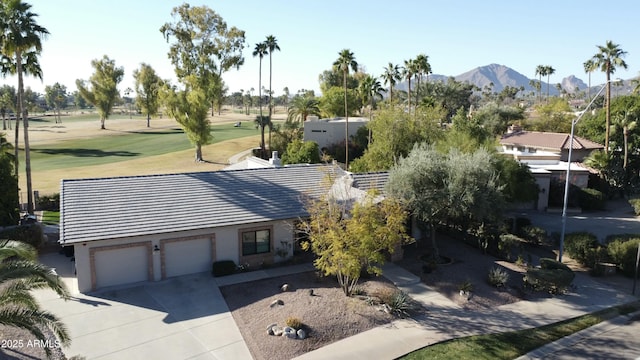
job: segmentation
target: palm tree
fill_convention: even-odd
[[[599,52],[593,56],[592,60],[594,61],[596,67],[600,68],[601,71],[606,73],[606,99],[605,103],[606,109],[606,117],[605,152],[609,152],[610,122],[611,115],[610,111],[611,89],[611,82],[610,77],[619,67],[627,69],[627,65],[622,58],[628,53],[622,50],[619,45],[607,40],[605,46],[598,46]]]
[[[10,71],[18,75],[18,108],[23,120],[24,134],[25,168],[28,200],[27,211],[33,215],[34,209],[31,175],[30,149],[28,131],[28,121],[27,112],[24,101],[24,86],[23,77],[24,73],[36,75],[42,79],[42,73],[37,58],[42,49],[41,40],[49,34],[48,30],[36,23],[37,14],[31,11],[31,5],[17,0],[8,0],[1,3],[0,16],[3,20],[0,24],[0,52],[8,63],[15,67],[15,72],[3,66],[3,73]],[[18,170],[18,143],[17,139],[18,129],[18,119],[16,115],[16,140],[14,145],[16,150],[16,173]]]
[[[309,115],[320,115],[319,101],[315,98],[310,96],[295,96],[292,101],[290,106],[288,110],[288,119],[293,120],[298,119],[302,122],[306,121]]]
[[[417,66],[415,60],[411,59],[409,60],[405,60],[404,62],[404,66],[402,72],[403,77],[407,80],[408,84],[408,93],[407,91],[408,97],[407,95],[408,103],[408,112],[411,113],[411,79],[413,76],[417,71]]]
[[[539,82],[540,86],[538,88],[538,96],[540,102],[541,100],[541,82],[542,76],[546,75],[546,66],[542,65],[539,65],[536,67],[535,74],[539,76]]]
[[[428,56],[424,54],[420,54],[416,57],[415,61],[417,73],[416,100],[416,105],[419,101],[419,95],[421,79],[423,75],[427,75],[427,82],[428,80],[428,76],[432,71],[431,66],[428,61]]]
[[[259,56],[259,87],[258,85],[259,93],[259,117],[256,118],[256,122],[257,122],[261,129],[261,155],[263,159],[266,155],[265,145],[264,132],[266,122],[263,117],[262,108],[262,102],[261,91],[262,87],[261,82],[261,70],[262,60],[265,55],[268,54],[268,45],[264,42],[257,43],[252,54],[254,57]]]
[[[348,149],[349,147],[348,115],[347,92],[347,79],[350,68],[356,73],[358,65],[356,61],[353,53],[348,49],[343,49],[339,54],[339,58],[335,61],[333,65],[336,70],[342,71],[343,75],[344,96],[345,114],[345,169],[348,169],[349,159]]]
[[[586,74],[587,72],[588,76],[588,80],[587,97],[587,102],[591,101],[590,93],[591,83],[591,73],[597,69],[597,66],[593,59],[589,59],[583,63],[584,69]]]
[[[32,290],[41,289],[51,289],[66,300],[70,297],[69,293],[65,285],[53,270],[37,262],[37,251],[29,245],[21,242],[9,240],[0,240],[0,324],[23,329],[28,331],[37,339],[45,343],[48,339],[41,329],[46,328],[52,331],[64,346],[69,345],[71,341],[68,331],[62,322],[53,314],[41,309],[34,296]],[[46,346],[45,351],[50,355],[50,349]]]
[[[381,85],[380,81],[368,74],[361,82],[358,89],[362,100],[365,105],[368,101],[370,106],[369,117],[370,122],[372,118],[372,113],[374,106],[374,102],[376,98],[381,100],[383,97],[383,92],[387,92]],[[371,138],[371,128],[369,128],[369,133],[368,140],[370,144]]]
[[[551,66],[545,66],[545,74],[547,77],[547,102],[550,95],[549,91],[550,89],[550,75],[552,75],[555,73],[555,69]]]
[[[266,37],[265,43],[267,46],[269,53],[269,103],[269,147],[271,150],[271,135],[273,124],[271,118],[273,112],[272,95],[273,94],[272,89],[272,55],[275,50],[280,51],[280,48],[275,37],[272,34]]]
[[[389,85],[389,102],[392,103],[393,101],[393,88],[396,83],[401,79],[400,70],[398,66],[393,64],[390,61],[388,65],[384,70],[382,77],[384,79],[384,83]]]
[[[611,131],[615,133],[617,127],[623,130],[624,150],[624,156],[623,169],[626,170],[628,162],[628,144],[629,132],[634,130],[637,125],[637,116],[629,111],[625,111],[624,113],[619,113],[614,116],[613,123]]]

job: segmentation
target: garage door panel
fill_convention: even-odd
[[[196,273],[211,271],[212,257],[212,246],[210,238],[204,238],[200,239],[193,239],[167,242],[165,245],[165,261],[166,277],[170,277]]]
[[[148,281],[148,250],[146,246],[127,247],[127,248],[103,250],[95,252],[95,260],[96,288],[139,282],[144,281]]]

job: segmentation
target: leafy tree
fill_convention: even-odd
[[[0,133],[0,191],[3,195],[0,199],[0,227],[6,226],[17,225],[19,219],[18,177],[15,175],[14,168],[15,163],[12,144],[8,142],[4,133]]]
[[[610,76],[619,68],[627,69],[627,64],[622,58],[626,56],[627,52],[622,50],[619,44],[616,44],[608,40],[604,46],[598,46],[598,53],[593,56],[592,60],[597,68],[606,73],[606,99],[605,106],[606,110],[605,139],[605,152],[609,152],[609,146],[611,110],[611,87]]]
[[[500,136],[506,132],[509,125],[513,124],[513,122],[520,121],[525,118],[523,109],[519,107],[499,105],[495,103],[487,103],[472,114],[472,118],[480,124],[493,135]]]
[[[393,103],[393,90],[396,83],[401,80],[400,70],[399,66],[389,62],[388,66],[384,68],[384,71],[382,77],[384,79],[384,83],[389,85],[389,101]]]
[[[3,130],[7,130],[7,124],[6,117],[8,110],[12,111],[15,116],[17,113],[17,99],[15,87],[7,85],[3,85],[0,89],[0,116],[2,116],[3,122]],[[8,128],[11,129],[11,122],[9,118],[8,124]]]
[[[202,151],[202,146],[210,143],[212,139],[211,128],[209,121],[206,121],[209,105],[206,91],[197,85],[197,80],[190,76],[182,80],[189,90],[177,91],[173,88],[165,87],[164,94],[165,102],[169,115],[174,118],[181,125],[190,141],[196,147],[195,162],[203,162]]]
[[[265,144],[264,133],[265,125],[266,127],[268,122],[264,119],[262,111],[262,96],[261,92],[262,88],[261,81],[261,76],[262,60],[264,56],[268,54],[268,45],[264,42],[256,44],[253,53],[253,57],[259,56],[259,103],[260,115],[256,119],[257,123],[260,127],[261,131],[261,154],[263,158],[266,156]]]
[[[361,108],[361,103],[356,90],[348,89],[345,95],[344,89],[340,87],[333,87],[325,91],[319,101],[319,107],[323,116],[328,117],[337,117],[345,114],[344,99],[346,96],[348,107],[347,105],[348,114],[353,116],[357,108]]]
[[[67,91],[66,86],[59,84],[57,81],[54,85],[50,86],[45,86],[45,100],[48,106],[54,108],[56,115],[56,123],[61,122],[61,118],[60,109],[66,107],[67,101]]]
[[[28,331],[38,340],[43,342],[52,340],[42,332],[42,328],[48,328],[55,334],[62,344],[66,346],[70,344],[71,339],[65,326],[55,315],[41,309],[32,291],[39,289],[50,289],[66,300],[69,299],[70,295],[62,280],[54,271],[37,262],[37,251],[29,245],[21,242],[9,240],[0,240],[0,324],[23,329]],[[51,355],[50,347],[45,347],[46,355]]]
[[[461,152],[466,153],[472,153],[481,148],[494,153],[497,145],[495,136],[489,132],[487,128],[477,122],[475,118],[469,119],[461,108],[456,115],[452,119],[452,126],[444,132],[444,137],[439,138],[436,143],[436,148],[444,153],[448,152],[452,149],[456,149]]]
[[[324,196],[317,200],[311,201],[307,207],[309,218],[299,224],[299,229],[308,234],[309,240],[302,244],[303,249],[313,251],[317,257],[314,261],[315,267],[326,275],[335,275],[345,295],[349,296],[353,293],[362,271],[378,275],[382,273],[381,267],[385,261],[385,253],[393,253],[397,246],[408,239],[404,225],[407,214],[398,201],[389,198],[377,203],[374,194],[369,194],[361,200],[354,203],[352,209],[348,208],[345,202],[333,197]]]
[[[275,151],[277,151],[284,156],[286,152],[288,145],[295,140],[302,140],[303,136],[303,131],[302,127],[301,122],[288,118],[285,122],[281,124],[277,124],[274,126],[273,149]]]
[[[315,97],[309,96],[298,95],[293,98],[290,107],[288,111],[288,119],[295,120],[302,122],[306,121],[309,115],[320,115],[320,111],[319,102]]]
[[[117,87],[124,77],[124,69],[121,67],[116,67],[115,60],[109,59],[105,54],[101,60],[96,59],[91,61],[92,66],[95,70],[94,74],[90,77],[88,85],[84,80],[76,80],[76,85],[82,97],[97,108],[100,117],[101,129],[105,129],[105,121],[108,119],[119,96]]]
[[[149,65],[142,62],[139,69],[134,70],[133,76],[135,80],[136,102],[137,104],[147,116],[147,127],[150,127],[150,117],[157,115],[159,107],[159,102],[160,92],[163,83],[162,79],[158,76],[153,68]]]
[[[41,40],[49,34],[48,30],[36,22],[37,14],[31,11],[31,5],[20,0],[7,0],[0,3],[0,18],[4,21],[0,21],[0,52],[2,56],[2,73],[18,74],[18,87],[17,91],[18,111],[16,115],[15,138],[15,170],[17,176],[18,168],[18,133],[19,129],[18,114],[22,117],[24,129],[23,133],[24,137],[25,167],[28,200],[27,211],[32,215],[34,208],[32,186],[28,119],[25,101],[23,74],[30,74],[42,79],[42,72],[38,60],[42,47]]]
[[[343,75],[344,103],[345,129],[345,169],[348,169],[349,161],[349,157],[348,153],[349,145],[348,117],[349,115],[347,83],[347,77],[349,73],[349,68],[356,72],[358,67],[354,54],[348,49],[343,49],[339,54],[339,58],[332,64],[336,70],[342,71]]]
[[[71,96],[73,97],[73,102],[77,110],[78,109],[83,109],[87,107],[86,100],[80,94],[77,90],[73,92]]]
[[[443,108],[419,108],[414,116],[410,116],[403,107],[392,105],[382,106],[373,120],[367,125],[371,133],[372,140],[362,157],[355,160],[352,164],[351,170],[355,172],[364,172],[387,171],[402,157],[406,157],[415,145],[422,142],[433,143],[443,135],[439,125],[444,119],[445,115]]]
[[[495,157],[496,161],[495,164],[498,175],[499,184],[501,185],[503,195],[505,200],[512,203],[533,201],[538,198],[539,188],[533,175],[526,164],[521,163],[510,157],[499,155]]]
[[[412,214],[424,223],[429,225],[434,256],[439,257],[435,233],[437,226],[448,224],[461,227],[465,231],[470,224],[482,224],[486,222],[497,222],[500,217],[504,200],[492,157],[484,148],[470,154],[464,154],[453,148],[448,154],[444,154],[425,144],[417,144],[407,157],[402,159],[390,172],[386,188],[388,195],[402,200]]]
[[[310,141],[303,141],[299,139],[295,139],[287,145],[286,153],[282,157],[282,162],[285,164],[312,164],[321,163],[319,146],[316,142]]]
[[[447,114],[444,121],[446,121],[455,115],[459,109],[463,109],[468,112],[470,108],[472,95],[477,89],[476,85],[456,81],[454,77],[449,77],[446,83],[441,81],[424,84],[424,92],[425,96],[421,99],[419,106],[426,107],[430,107],[439,106],[444,108]]]
[[[538,114],[538,118],[529,119],[526,124],[527,128],[536,131],[548,132],[569,133],[571,128],[571,121],[575,118],[568,103],[564,99],[558,98],[553,98],[547,103],[536,106],[536,113]]]

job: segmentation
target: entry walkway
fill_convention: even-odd
[[[612,306],[629,302],[638,299],[630,295],[620,294],[613,289],[592,280],[586,275],[578,274],[573,282],[577,290],[566,295],[532,301],[521,301],[484,312],[474,312],[461,309],[457,305],[428,286],[421,284],[418,277],[393,264],[386,264],[383,275],[428,309],[428,315],[415,319],[401,319],[342,340],[303,355],[296,359],[393,359],[423,347],[447,340],[472,335],[496,333],[536,327],[564,320]]]

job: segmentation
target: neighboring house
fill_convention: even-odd
[[[314,116],[309,116],[307,121],[304,122],[304,133],[303,137],[304,141],[313,141],[318,143],[320,150],[331,145],[339,143],[345,140],[345,118],[341,118],[319,119]],[[355,117],[349,117],[349,137],[355,136],[359,128],[366,125],[370,119]]]
[[[571,134],[529,131],[524,131],[515,125],[510,127],[508,132],[500,138],[501,152],[506,155],[511,156],[520,162],[528,165],[540,188],[540,196],[534,207],[539,210],[546,210],[548,206],[548,197],[550,184],[553,179],[564,182],[566,175],[568,155]],[[572,151],[571,172],[570,182],[578,187],[585,188],[588,183],[589,175],[592,171],[580,163],[595,150],[603,149],[602,145],[574,135]]]
[[[228,260],[251,267],[282,261],[291,256],[295,245],[295,222],[306,215],[305,204],[307,198],[326,194],[332,183],[331,179],[349,178],[348,187],[359,186],[357,192],[384,186],[386,175],[352,175],[335,166],[323,165],[304,165],[241,170],[91,179],[63,180],[61,187],[61,245],[74,247],[79,291],[86,292],[106,287],[145,281],[157,281],[174,276],[211,271],[213,261]]]

